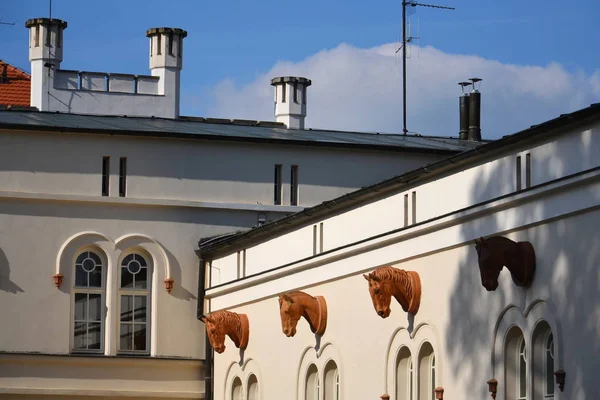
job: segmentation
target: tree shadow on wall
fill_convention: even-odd
[[[10,265],[8,260],[3,250],[0,248],[0,290],[15,294],[21,292],[25,291],[15,283],[10,280]]]
[[[586,350],[577,354],[600,354],[600,304],[598,300],[600,249],[599,215],[586,213],[511,232],[503,232],[506,217],[500,213],[467,222],[461,226],[462,239],[466,241],[467,251],[460,262],[458,276],[452,288],[449,305],[450,324],[445,330],[450,375],[446,379],[471,382],[473,398],[488,398],[487,380],[491,378],[491,362],[494,338],[494,327],[502,310],[511,303],[522,311],[534,301],[540,299],[551,305],[562,332],[563,365],[566,371],[566,383],[562,399],[598,398],[600,392],[596,384],[596,372],[600,367],[600,357],[592,356],[574,361],[565,348],[574,349],[584,345]],[[516,286],[505,267],[498,278],[500,284],[495,291],[487,292],[481,283],[476,252],[473,239],[498,234],[516,241],[530,241],[534,247],[537,261],[536,274],[532,287],[526,290]],[[560,171],[561,166],[578,167],[587,170],[596,156],[592,151],[600,142],[600,132],[592,130],[592,134],[569,147],[576,156],[567,158],[556,153],[535,161],[531,176],[541,177],[537,183],[548,181],[541,178],[548,171]],[[516,181],[515,155],[510,163],[503,164],[485,174],[480,174],[475,184],[470,189],[471,205],[486,200],[498,192],[498,184],[506,185],[506,193],[515,191]],[[516,220],[525,225],[541,218],[551,217],[546,201],[549,197],[544,197],[533,204],[534,212],[524,211],[524,205],[516,206]],[[586,195],[598,199],[599,194],[587,188]],[[501,379],[496,359],[496,379]],[[532,158],[543,156],[532,151]]]

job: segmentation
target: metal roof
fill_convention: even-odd
[[[287,216],[271,221],[258,227],[243,231],[239,231],[212,237],[200,238],[197,253],[199,257],[218,257],[232,252],[267,240],[341,211],[376,200],[385,196],[415,187],[426,181],[441,177],[445,174],[456,173],[487,159],[491,156],[505,152],[515,146],[532,141],[538,141],[551,135],[559,135],[566,132],[564,128],[600,119],[600,103],[596,103],[587,107],[532,126],[529,128],[475,148],[471,150],[456,154],[420,168],[355,191]]]
[[[474,148],[483,143],[450,138],[410,135],[355,132],[311,129],[303,130],[286,129],[281,123],[262,121],[237,120],[191,117],[181,117],[177,119],[170,119],[147,117],[107,116],[72,114],[52,112],[0,110],[0,129],[11,129],[79,133],[94,133],[136,136],[171,137],[194,139],[277,143],[316,146],[345,147],[394,151],[412,151],[445,154],[452,154]]]

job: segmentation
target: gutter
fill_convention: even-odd
[[[42,125],[30,125],[7,123],[0,123],[0,130],[47,132],[67,134],[98,134],[115,136],[140,137],[199,140],[233,142],[272,144],[312,147],[320,147],[346,149],[354,149],[408,153],[440,155],[448,155],[460,153],[462,149],[427,148],[389,144],[370,144],[346,142],[347,143],[309,140],[277,138],[265,138],[221,135],[212,133],[201,132],[195,133],[182,133],[163,131],[137,130],[119,130],[103,128],[91,128]]]

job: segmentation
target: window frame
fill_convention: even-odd
[[[108,264],[106,255],[101,249],[91,246],[87,246],[80,249],[76,252],[71,265],[73,273],[73,281],[71,287],[71,291],[70,334],[70,353],[75,354],[104,354],[106,346],[106,321],[107,315],[106,300],[107,278],[107,272]],[[100,294],[100,303],[101,307],[100,318],[100,349],[83,349],[75,348],[75,300],[76,294]],[[77,260],[82,253],[93,252],[100,258],[102,270],[101,284],[100,288],[76,287],[76,270]]]
[[[244,393],[244,384],[242,380],[239,376],[237,376],[232,380],[231,389],[231,400],[242,400],[245,398]],[[237,399],[234,397],[235,393],[235,388],[239,387],[239,395]],[[240,383],[238,387],[237,383]]]
[[[116,348],[117,354],[124,355],[151,356],[151,330],[153,314],[152,306],[154,269],[154,260],[148,252],[141,248],[134,248],[123,252],[119,258],[117,276],[117,310],[116,314],[117,332],[116,338],[117,338]],[[138,350],[121,350],[121,326],[122,322],[121,317],[121,300],[122,296],[146,296],[146,350],[142,351]],[[139,255],[145,259],[147,266],[147,285],[146,289],[142,289],[122,288],[122,276],[121,272],[123,267],[123,262],[125,258],[132,254]]]

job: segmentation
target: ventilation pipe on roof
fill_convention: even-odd
[[[288,129],[304,129],[305,124],[307,101],[307,88],[312,84],[311,80],[301,77],[291,77],[276,77],[271,80],[271,84],[274,88],[275,115],[277,122],[281,122],[285,124]]]
[[[480,124],[481,104],[481,94],[475,87],[475,83],[479,82],[483,79],[477,78],[469,78],[472,82],[473,88],[469,96],[469,121],[468,136],[468,140],[481,141],[481,128]]]
[[[459,139],[464,140],[468,140],[469,116],[469,93],[465,92],[465,88],[472,84],[469,82],[458,82],[462,89],[462,94],[459,98],[459,120],[460,126],[459,135]]]

